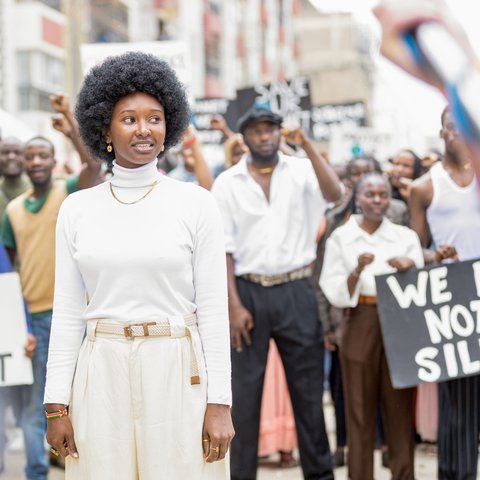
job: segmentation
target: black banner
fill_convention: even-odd
[[[365,103],[361,101],[354,102],[333,104],[326,104],[312,107],[311,114],[311,127],[313,139],[317,141],[329,141],[332,129],[338,126],[349,127],[354,127],[365,126],[367,116]]]
[[[252,87],[237,90],[235,99],[230,101],[224,115],[230,128],[235,132],[238,119],[248,110],[254,106],[267,108],[283,116],[284,121],[284,125],[292,124],[299,125],[307,132],[311,132],[311,112],[310,89],[309,82],[306,77],[297,77],[293,79],[275,82],[268,84],[258,84]]]
[[[457,378],[480,374],[480,260],[473,260],[400,273],[376,276],[378,302],[382,331],[392,382],[395,388],[403,388],[426,382],[437,382]]]

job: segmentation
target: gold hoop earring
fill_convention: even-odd
[[[113,150],[113,148],[111,144],[109,143],[108,142],[106,149],[108,153],[111,153]]]
[[[163,144],[162,147],[161,151],[162,153],[165,149],[165,147]]]

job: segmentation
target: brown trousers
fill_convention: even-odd
[[[389,466],[392,472],[392,480],[414,480],[414,474],[413,392],[412,388],[399,390],[393,388],[388,368],[381,334],[380,323],[376,306],[361,305],[348,312],[342,339],[340,353],[345,399],[347,431],[348,460],[349,478],[353,480],[373,480],[373,456],[375,440],[375,422],[377,401],[380,393],[384,426],[389,455]]]

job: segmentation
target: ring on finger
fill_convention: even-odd
[[[220,447],[218,446],[214,447],[210,447],[211,450],[217,453],[219,453]]]
[[[206,442],[210,442],[210,439],[208,438],[203,438],[203,440],[201,441]]]
[[[52,447],[50,449],[50,453],[57,457],[59,456],[59,452],[56,448]]]

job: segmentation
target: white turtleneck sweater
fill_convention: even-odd
[[[99,318],[133,324],[196,312],[205,358],[208,380],[208,403],[231,404],[229,335],[226,266],[223,229],[219,212],[211,194],[200,187],[171,179],[157,172],[156,160],[139,168],[127,169],[114,164],[112,183],[116,196],[123,201],[129,202],[138,199],[148,191],[153,182],[158,181],[156,187],[146,198],[133,205],[120,204],[111,194],[109,182],[70,195],[63,203],[57,221],[55,294],[44,403],[68,404],[75,367],[86,326],[86,321]]]

